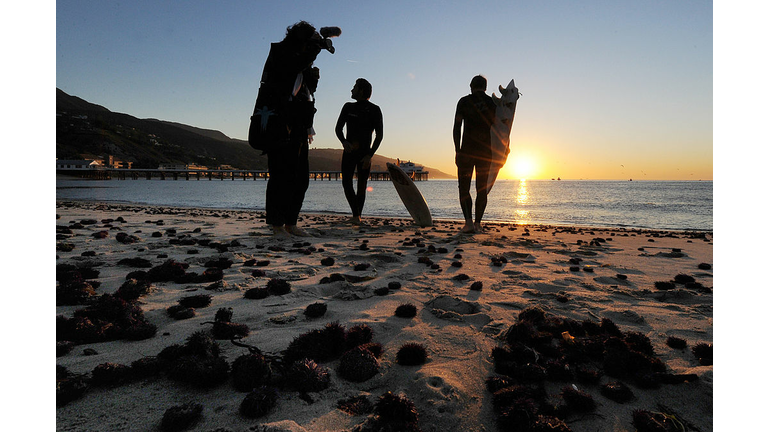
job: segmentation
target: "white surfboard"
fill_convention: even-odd
[[[496,119],[491,129],[491,136],[492,158],[491,169],[489,173],[487,191],[490,192],[498,176],[499,172],[506,162],[510,150],[509,146],[511,129],[516,109],[516,105],[520,95],[512,79],[506,88],[499,85],[499,91],[502,93],[500,98],[496,97],[495,93],[491,96],[496,106]]]
[[[406,208],[416,224],[422,227],[432,226],[432,219],[431,214],[426,202],[416,186],[409,176],[398,166],[391,163],[387,163],[387,167],[392,181],[398,194]]]

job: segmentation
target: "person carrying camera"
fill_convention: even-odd
[[[322,49],[334,52],[331,41],[317,32],[314,26],[304,20],[288,27],[283,41],[272,44],[263,70],[262,79],[251,128],[258,123],[265,130],[270,121],[279,125],[276,132],[269,136],[267,148],[269,178],[266,191],[266,222],[272,227],[274,235],[283,236],[291,235],[304,236],[310,235],[297,226],[298,218],[309,183],[309,162],[308,158],[309,144],[314,134],[313,121],[316,110],[314,106],[314,96],[320,76],[318,67],[313,67],[313,62]],[[328,30],[324,27],[321,32]]]

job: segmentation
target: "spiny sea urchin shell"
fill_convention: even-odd
[[[258,387],[268,384],[272,376],[272,372],[270,364],[264,356],[256,353],[252,353],[242,355],[235,359],[232,365],[232,379],[234,387],[239,391],[250,391]]]
[[[337,372],[344,379],[354,382],[363,382],[371,378],[377,374],[379,369],[379,362],[372,352],[361,347],[357,347],[348,351],[341,357]]]
[[[324,315],[327,310],[327,305],[324,303],[317,302],[307,306],[303,314],[309,318],[317,318]]]
[[[583,412],[586,411],[591,411],[595,409],[596,405],[592,396],[587,393],[569,386],[562,388],[561,395],[566,402],[569,408],[571,408],[575,411]]]
[[[705,343],[697,343],[692,349],[693,354],[696,356],[700,364],[704,366],[708,366],[713,364],[713,345]]]
[[[601,394],[607,398],[620,403],[628,402],[634,398],[634,395],[630,388],[623,383],[619,381],[614,381],[604,384],[601,388]]]
[[[208,294],[200,294],[196,295],[184,297],[178,300],[178,304],[184,307],[189,308],[202,308],[206,307],[210,305],[212,300],[212,296]]]
[[[415,305],[409,303],[405,303],[398,306],[395,311],[395,316],[403,318],[410,318],[414,317],[417,313],[417,309]]]
[[[222,308],[218,309],[215,315],[214,320],[214,321],[219,322],[231,322],[233,315],[233,311],[231,307],[229,308]]]
[[[336,358],[343,353],[346,346],[346,331],[344,327],[338,323],[328,323],[324,328],[310,331],[303,334],[294,339],[283,353],[284,359],[289,364],[302,359],[307,358],[320,362],[326,361]]]
[[[281,295],[288,294],[291,290],[291,285],[288,281],[278,278],[274,278],[269,280],[266,287],[270,294],[275,295]]]
[[[365,324],[357,324],[348,329],[346,336],[346,340],[347,348],[349,349],[372,341],[373,335],[373,331],[369,325]]]
[[[244,293],[244,298],[257,300],[267,298],[270,294],[268,288],[256,287],[246,290]]]
[[[390,423],[417,424],[419,418],[418,411],[413,403],[405,396],[396,395],[389,391],[379,398],[375,405],[374,412],[386,423]]]
[[[161,430],[171,432],[181,431],[189,428],[198,422],[202,418],[203,406],[200,404],[190,402],[183,405],[171,407],[165,411],[161,423]]]
[[[262,386],[250,392],[241,403],[239,410],[242,415],[249,418],[258,418],[263,416],[270,412],[277,404],[278,392],[274,387]]]
[[[406,343],[397,351],[396,358],[399,365],[420,365],[425,363],[428,357],[427,352],[423,345],[416,343]]]
[[[304,359],[301,361],[297,362],[290,366],[287,373],[287,378],[289,386],[301,392],[318,392],[329,387],[330,383],[330,374],[328,369],[309,359]]]

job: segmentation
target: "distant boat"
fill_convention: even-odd
[[[410,175],[410,174],[415,173],[419,173],[423,172],[424,166],[415,164],[410,161],[404,162],[400,162],[398,158],[398,166],[405,172]]]

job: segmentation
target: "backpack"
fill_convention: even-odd
[[[250,118],[250,123],[248,135],[248,141],[251,147],[262,152],[262,154],[267,153],[281,142],[289,140],[288,111],[285,103],[280,103],[278,98],[271,94],[272,92],[262,87],[257,98],[252,116]]]

